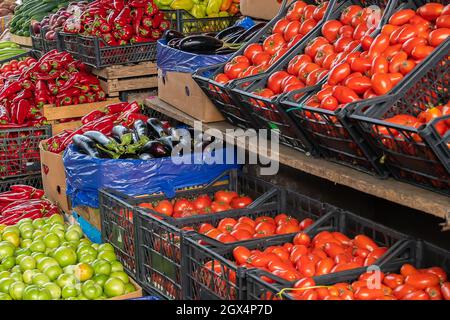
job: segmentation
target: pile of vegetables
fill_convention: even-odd
[[[32,22],[32,33],[35,35],[39,35],[44,31],[44,39],[51,41],[56,41],[56,32],[62,29],[65,22],[70,17],[78,12],[82,12],[86,9],[88,2],[84,1],[80,1],[78,2],[72,3],[66,8],[62,8],[58,9],[58,11],[47,16],[41,21],[36,21]]]
[[[0,17],[11,15],[14,13],[16,6],[16,4],[14,0],[1,0],[0,3]]]
[[[297,282],[293,289],[289,290],[289,294],[296,300],[450,300],[450,283],[448,281],[446,272],[440,267],[433,267],[417,269],[411,264],[404,264],[401,268],[399,274],[393,273],[384,274],[380,272],[381,283],[379,287],[370,286],[371,280],[375,275],[371,272],[363,273],[358,279],[352,283],[340,283],[328,286],[323,286],[317,287],[315,281],[311,278],[305,278]]]
[[[61,215],[55,214],[47,218],[31,219],[23,219],[15,225],[9,226],[0,226],[0,262],[0,300],[95,300],[111,298],[138,291],[124,271],[123,265],[118,260],[111,244],[96,244],[84,237],[82,230],[79,225],[66,225]]]
[[[117,0],[113,1],[105,0],[97,0],[87,5],[81,17],[72,17],[66,20],[63,29],[65,33],[78,33],[82,35],[98,37],[102,39],[110,46],[125,45],[134,43],[149,42],[158,40],[162,36],[163,32],[170,28],[170,24],[152,0]]]
[[[30,27],[32,21],[40,21],[47,15],[51,12],[56,12],[59,8],[63,8],[67,6],[70,1],[48,0],[44,1],[40,0],[23,0],[21,5],[16,7],[15,12],[10,24],[10,32],[15,35],[29,37],[30,35]]]
[[[111,131],[111,138],[100,132],[92,130],[88,131],[83,130],[83,134],[77,134],[73,136],[73,142],[79,152],[83,153],[96,158],[127,159],[134,159],[147,160],[171,156],[174,147],[180,144],[187,144],[192,142],[183,140],[183,138],[179,136],[174,128],[168,127],[155,118],[148,118],[142,115],[141,119],[133,119],[133,123],[127,127],[121,124],[114,126]],[[129,122],[129,120],[125,120],[126,115],[122,114],[117,116],[116,123]],[[179,150],[180,154],[183,150]]]
[[[54,50],[44,55],[36,62],[24,68],[20,76],[16,79],[10,79],[3,87],[0,91],[0,100],[2,103],[0,106],[1,121],[12,127],[21,126],[29,126],[40,125],[44,123],[46,119],[41,115],[40,108],[45,104],[54,104],[57,106],[62,106],[94,102],[106,100],[106,93],[100,88],[99,80],[88,72],[84,64],[75,60],[68,52],[58,52]]]
[[[308,278],[349,270],[372,265],[386,253],[388,248],[378,246],[373,239],[361,233],[351,239],[341,232],[321,231],[312,238],[305,232],[299,232],[293,238],[292,242],[287,242],[282,245],[270,246],[263,250],[251,250],[243,245],[234,247],[232,251],[232,261],[239,267],[260,269],[272,274],[286,281],[293,282]],[[210,283],[223,283],[214,287],[215,292],[223,297],[231,295],[229,290],[235,291],[224,283],[225,279],[234,285],[236,278],[235,271],[231,270],[216,260],[208,261],[196,271],[197,280],[210,288]],[[247,220],[250,227],[254,228],[251,222]],[[272,281],[264,277],[263,281]],[[231,292],[232,297],[236,292]]]
[[[44,191],[25,185],[14,185],[10,187],[10,191],[0,193],[0,225],[13,225],[25,218],[33,219],[48,217],[54,214],[59,214],[60,212],[57,206],[54,205],[47,200],[43,198],[44,194]]]
[[[46,150],[55,153],[62,153],[72,141],[74,136],[84,134],[85,132],[94,131],[104,135],[111,136],[114,126],[120,125],[126,128],[131,128],[136,120],[141,120],[145,122],[149,119],[140,113],[141,108],[138,103],[134,102],[130,103],[124,102],[126,103],[118,103],[109,105],[104,108],[104,110],[95,110],[81,118],[82,126],[75,130],[65,130],[57,135],[54,136],[47,141]]]
[[[416,10],[410,9],[403,9],[393,14],[390,18],[388,24],[384,25],[380,34],[373,39],[367,35],[360,40],[364,51],[343,55],[340,63],[334,66],[329,75],[327,83],[322,86],[322,90],[308,100],[306,105],[333,111],[349,103],[363,99],[367,99],[387,94],[408,74],[450,36],[450,4],[446,7],[437,3],[427,3]],[[311,72],[318,73],[321,69],[320,65],[306,64]],[[331,55],[337,54],[329,47]],[[321,45],[320,50],[326,45]]]
[[[254,43],[247,46],[243,55],[237,56],[231,61],[226,64],[223,73],[216,74],[215,81],[221,83],[227,83],[232,80],[246,77],[258,74],[264,72],[284,55],[288,50],[294,46],[321,21],[328,7],[328,2],[326,1],[319,5],[309,5],[303,1],[297,1],[291,5],[285,18],[279,20],[274,26],[271,35],[266,38],[262,44]],[[318,37],[316,41],[323,41],[323,37]],[[362,19],[360,23],[366,25],[366,21]],[[308,60],[311,62],[315,55],[315,49],[313,57]],[[305,61],[300,60],[297,64]],[[292,60],[299,60],[297,57]],[[322,58],[322,54],[318,57]]]
[[[27,52],[27,50],[21,49],[19,45],[13,42],[9,41],[4,41],[0,42],[0,61],[2,61]]]
[[[155,0],[156,5],[162,10],[185,10],[189,12],[194,17],[199,19],[203,18],[207,18],[226,17],[236,15],[240,13],[240,0]]]
[[[163,38],[167,43],[168,46],[182,51],[200,54],[210,54],[214,55],[221,54],[228,54],[233,53],[240,49],[243,43],[245,43],[251,39],[257,32],[267,24],[265,23],[258,23],[249,29],[239,26],[232,26],[223,30],[216,34],[211,33],[199,35],[186,36],[183,34],[174,30],[168,30],[164,33]]]
[[[10,60],[10,61],[3,64],[0,68],[0,80],[1,86],[2,88],[4,84],[4,80],[9,78],[11,77],[15,77],[20,76],[23,71],[27,68],[32,66],[33,64],[37,62],[37,60],[32,57],[25,57],[27,58],[22,58]]]

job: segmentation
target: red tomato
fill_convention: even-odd
[[[314,20],[318,21],[322,20],[326,11],[328,7],[328,2],[324,2],[320,4],[319,4],[314,11],[313,16]]]
[[[384,284],[392,289],[394,289],[403,284],[404,284],[404,278],[402,275],[396,274],[389,274],[384,277],[383,282]]]
[[[436,19],[436,27],[439,28],[450,28],[450,14],[448,15],[442,15]]]
[[[260,222],[256,225],[255,229],[256,233],[264,234],[267,236],[273,235],[275,233],[276,227],[274,224],[266,222]]]
[[[370,48],[373,41],[373,38],[371,36],[367,35],[365,35],[361,40],[361,44],[362,48],[364,51],[368,51]]]
[[[235,219],[231,218],[223,218],[219,223],[217,227],[221,232],[225,233],[229,233],[234,230],[233,229],[234,225],[238,224],[237,223],[237,221]]]
[[[296,264],[296,269],[305,277],[313,277],[315,274],[316,270],[314,261],[312,261],[309,257],[304,255],[299,258]]]
[[[305,19],[301,24],[298,31],[299,34],[304,35],[308,34],[317,24],[317,22],[313,19]]]
[[[340,21],[336,20],[327,20],[322,26],[322,27],[321,31],[323,36],[330,42],[332,42],[336,40],[339,34],[338,33],[341,28],[343,25]]]
[[[163,200],[158,203],[159,204],[155,207],[155,211],[161,214],[169,216],[172,216],[173,212],[173,206],[171,202],[167,200]]]
[[[230,80],[230,78],[226,75],[224,73],[220,73],[214,78],[214,82],[215,81],[221,84],[225,84],[229,82]]]
[[[399,72],[400,68],[400,66],[403,62],[407,60],[408,56],[408,55],[406,52],[402,51],[400,51],[391,58],[389,65],[389,72],[391,73],[395,73]]]
[[[317,53],[318,50],[322,45],[330,43],[323,37],[317,37],[315,38],[309,42],[305,48],[304,53],[312,58],[314,58]]]
[[[273,32],[274,33],[283,34],[287,26],[290,22],[289,20],[285,19],[281,19],[274,25],[272,33]]]
[[[450,300],[450,282],[446,282],[441,285],[441,291],[442,295],[445,300]]]
[[[440,16],[444,9],[444,5],[437,3],[427,3],[417,9],[417,13],[425,19],[429,21],[434,21]]]
[[[249,64],[244,62],[237,62],[237,63],[230,62],[226,64],[224,70],[227,77],[232,80],[238,78],[239,75],[249,67]]]
[[[341,13],[340,20],[343,24],[345,24],[349,25],[354,17],[364,9],[360,6],[356,5],[350,5]]]
[[[299,34],[299,32],[301,24],[299,21],[293,21],[288,24],[283,33],[283,36],[286,42],[288,42],[297,35]]]
[[[310,225],[311,226],[314,222],[315,221],[310,218],[305,218],[307,219],[302,220],[299,224],[300,229],[303,230],[307,229]]]
[[[336,66],[330,71],[328,79],[328,84],[332,85],[336,85],[342,81],[351,73],[351,69],[349,64],[347,63],[343,63],[341,64]]]
[[[252,227],[253,229],[256,225],[256,222],[250,218],[248,217],[242,217],[238,219],[238,222],[241,223],[246,224]]]
[[[371,79],[372,83],[372,87],[374,91],[377,95],[383,95],[389,92],[393,87],[393,85],[389,75],[387,74],[380,73],[376,73],[372,75]]]
[[[238,246],[233,249],[233,256],[236,261],[238,264],[242,264],[246,262],[249,258],[251,254],[249,249],[246,249],[248,248],[242,246]]]
[[[232,243],[237,241],[237,239],[231,235],[226,233],[221,233],[216,239],[221,242],[224,243]]]
[[[239,209],[244,208],[251,204],[253,201],[250,197],[246,196],[241,196],[243,197],[237,197],[233,198],[230,204],[233,209]]]
[[[344,52],[348,45],[350,45],[353,41],[354,40],[350,37],[346,37],[342,36],[338,38],[334,43],[335,50],[337,53]]]
[[[400,271],[401,275],[405,276],[404,277],[415,274],[419,273],[415,267],[410,264],[405,264],[401,267]]]
[[[233,191],[220,190],[215,193],[214,198],[215,201],[222,202],[229,204],[234,198],[238,197],[238,196],[237,192]]]
[[[381,33],[386,34],[388,36],[389,36],[396,30],[400,28],[391,24],[386,24],[382,27],[381,32]]]
[[[384,34],[379,34],[373,41],[371,44],[369,49],[369,53],[368,53],[370,58],[374,58],[382,54],[388,47],[390,42],[389,41],[389,36],[388,36]]]
[[[392,84],[393,87],[395,87],[404,77],[402,73],[396,72],[398,73],[389,73],[388,75]]]
[[[321,260],[317,263],[315,276],[318,276],[328,274],[330,273],[335,264],[333,259],[329,258],[326,258]]]
[[[337,99],[339,103],[344,104],[350,103],[355,101],[360,100],[360,99],[356,93],[356,92],[349,88],[344,86],[335,86],[333,89],[333,96]]]
[[[359,77],[354,77],[349,80],[346,84],[347,87],[351,89],[355,92],[360,95],[363,94],[372,87],[371,79],[365,76],[357,76]]]
[[[269,63],[272,57],[271,55],[266,52],[258,52],[253,56],[252,61],[253,65],[258,66],[267,66]]]
[[[430,45],[436,47],[438,46],[447,39],[450,35],[450,28],[439,28],[441,29],[437,29],[431,32],[430,33],[428,37],[428,41]]]
[[[282,34],[273,34],[266,39],[263,44],[264,51],[271,55],[273,55],[278,51],[283,48],[283,47],[286,43]]]
[[[239,228],[240,229],[235,229],[229,233],[239,241],[241,241],[248,240],[253,238],[253,233],[252,233],[245,229]]]
[[[422,45],[418,45],[413,49],[411,53],[412,57],[418,60],[421,60],[425,58],[433,52],[435,48],[431,46]]]
[[[409,9],[404,9],[398,11],[391,16],[388,23],[397,26],[401,26],[409,22],[409,20],[415,16],[416,14],[415,10]]]
[[[275,93],[273,94],[278,94],[282,92],[281,82],[289,75],[287,72],[283,71],[277,71],[272,74],[268,79],[267,83],[267,87]]]
[[[417,289],[422,290],[428,287],[436,286],[439,285],[440,280],[438,276],[434,274],[428,273],[418,273],[416,274],[412,274],[405,277],[405,284],[406,284],[410,285]]]
[[[255,54],[260,53],[264,51],[263,47],[259,44],[255,43],[251,44],[249,44],[244,51],[244,56],[248,58],[251,62],[252,61]]]
[[[276,229],[276,234],[287,234],[299,232],[301,230],[299,226],[291,223],[283,223],[279,225],[278,225]]]
[[[209,230],[214,229],[214,225],[213,227],[212,225],[208,223],[204,223],[202,224],[201,224],[198,230],[198,231],[200,234],[204,234],[209,231]]]
[[[384,291],[381,289],[370,289],[366,287],[361,287],[355,290],[354,296],[356,300],[375,300],[375,299],[384,297],[385,295]]]
[[[301,67],[302,67],[304,63],[308,63],[312,62],[312,60],[310,56],[303,54],[301,55],[295,56],[289,63],[287,70],[287,71],[289,74],[297,76]]]
[[[227,211],[232,209],[230,205],[228,203],[221,201],[214,201],[213,203],[212,201],[211,208],[212,212],[215,213]]]
[[[429,273],[434,274],[439,277],[440,281],[442,282],[446,282],[447,280],[447,275],[445,271],[442,268],[438,267],[432,267],[424,270],[425,273]]]
[[[419,37],[415,37],[408,40],[402,44],[402,50],[406,52],[409,55],[411,55],[412,50],[417,46],[422,45],[426,45],[427,43],[427,39]]]
[[[362,23],[364,24],[360,24],[355,27],[352,37],[354,40],[358,40],[358,41],[362,39],[368,32],[368,28],[367,28],[366,24]]]
[[[389,63],[387,59],[383,56],[381,56],[381,55],[372,60],[371,73],[372,75],[376,73],[381,73],[383,74],[388,73],[389,69]]]
[[[339,104],[338,100],[334,97],[332,95],[325,97],[322,101],[321,99],[320,108],[331,111],[335,111],[338,108]]]
[[[293,242],[296,245],[304,245],[308,247],[310,245],[311,241],[311,239],[308,234],[304,233],[305,232],[300,232],[294,237]]]
[[[408,294],[403,297],[402,300],[430,300],[430,298],[426,292],[422,290],[417,290],[419,291],[415,291]]]
[[[189,200],[185,199],[179,199],[177,200],[176,200],[174,205],[173,208],[173,212],[176,213],[180,213],[194,210],[194,205]]]
[[[433,287],[429,287],[425,289],[425,291],[431,300],[440,300],[444,299],[442,297],[441,290],[439,286],[435,286]]]

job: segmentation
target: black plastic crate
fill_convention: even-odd
[[[99,191],[100,210],[103,241],[110,242],[116,249],[118,258],[129,272],[137,276],[136,258],[135,251],[135,242],[133,218],[141,203],[149,203],[166,199],[162,194],[137,197],[132,197],[111,189],[107,189]],[[230,170],[218,177],[208,185],[202,186],[195,186],[188,188],[177,190],[176,194],[176,198],[181,197],[187,198],[206,193],[213,194],[219,190],[227,189],[236,191],[240,194],[245,194],[250,196],[255,200],[253,205],[268,206],[278,202],[278,189],[269,183],[259,179],[246,176],[236,170]],[[163,218],[169,223],[175,225],[189,220],[189,218],[176,219],[171,217]],[[227,183],[220,181],[229,176]],[[152,211],[153,214],[158,215],[156,212]]]
[[[32,41],[32,46],[33,50],[39,51],[39,52],[43,53],[45,52],[44,41],[44,37],[42,31],[38,34],[35,34],[33,31],[31,25],[30,27],[30,34]]]
[[[230,212],[220,213],[209,215],[201,215],[186,219],[182,222],[168,223],[163,221],[143,210],[138,210],[135,218],[136,228],[139,277],[139,281],[144,288],[156,288],[160,294],[170,299],[182,299],[182,271],[181,264],[182,258],[181,243],[184,236],[183,229],[189,227],[197,231],[201,224],[206,223],[216,226],[223,218],[232,218],[249,217],[253,219],[262,216],[274,217],[279,214],[284,213],[296,218],[300,221],[306,218],[316,219],[338,209],[331,206],[291,191],[284,191],[280,202],[262,208],[234,210]],[[216,245],[234,247],[248,242],[242,241],[229,244],[223,244],[208,237],[208,241]],[[273,237],[284,237],[284,235],[274,235]]]
[[[446,273],[450,276],[450,252],[427,242],[419,240],[407,240],[400,243],[386,256],[384,261],[378,265],[380,271],[387,273],[399,273],[403,264],[411,264],[417,268],[425,268],[437,266],[443,268]],[[292,284],[285,281],[280,281],[267,272],[260,270],[253,270],[247,273],[247,300],[276,300],[285,299],[290,300],[295,299],[290,289]],[[315,278],[316,285],[320,285],[331,286],[338,283],[351,283],[359,278],[366,270],[360,270],[362,271],[350,272],[338,277],[326,279]],[[271,283],[262,280],[261,277],[267,277],[264,279],[270,279]]]
[[[73,56],[73,58],[77,60],[81,60],[81,50],[79,46],[79,38],[78,34],[68,33],[66,33],[58,31],[57,34],[57,39],[58,45],[61,51],[65,51],[69,53]]]
[[[183,268],[185,268],[183,284],[186,290],[184,298],[189,300],[208,299],[223,299],[228,300],[243,299],[247,298],[247,272],[254,269],[239,268],[233,261],[233,249],[226,246],[217,246],[213,247],[198,244],[199,239],[205,242],[205,238],[195,237],[190,234],[183,242]],[[359,234],[364,234],[372,238],[378,245],[390,248],[385,255],[375,263],[384,261],[384,257],[391,252],[408,237],[401,233],[367,219],[358,216],[348,212],[336,211],[321,217],[306,233],[312,237],[322,231],[339,231],[351,238]],[[270,246],[282,245],[287,242],[292,242],[294,235],[287,235],[283,237],[270,238],[253,241],[249,241],[245,246],[249,249],[264,249]],[[365,270],[365,268],[358,268],[350,271],[338,272],[318,277],[318,280],[330,279],[354,272]],[[273,275],[276,280],[283,283],[282,279]],[[292,287],[294,283],[286,284]]]
[[[132,63],[137,63],[147,61],[152,61],[156,60],[156,42],[150,42],[130,44],[119,46],[110,46],[101,38],[58,32],[58,36],[59,46],[62,51],[66,51],[72,54],[74,58],[83,62],[95,68],[102,68],[112,65]]]
[[[242,100],[235,100],[230,90],[235,87],[235,79],[226,84],[221,84],[213,80],[216,75],[223,72],[226,63],[217,65],[209,66],[198,70],[193,74],[193,78],[226,119],[230,123],[235,126],[245,129],[251,128],[258,129],[259,125],[256,125],[250,113],[250,109],[241,107]],[[249,44],[256,43],[262,43],[266,38],[272,34],[272,30],[275,24],[281,19],[285,17],[290,7],[295,1],[288,1],[284,0],[280,10],[276,17],[273,19],[233,55],[229,60],[231,61],[235,56],[242,55]],[[333,9],[337,7],[342,1],[330,0],[327,11],[322,21],[327,20]],[[308,0],[307,3],[312,4],[318,3],[313,0]],[[266,73],[271,73],[273,66],[266,71]],[[297,45],[290,49],[291,52]],[[302,39],[301,43],[306,41]],[[320,24],[313,30],[320,26]],[[304,39],[308,37],[306,35]]]
[[[188,12],[184,10],[163,10],[164,15],[166,20],[170,21],[171,29],[177,30],[185,35],[189,35],[205,33],[212,33],[219,32],[233,25],[240,17],[236,15],[234,16],[223,17],[203,18],[200,19],[196,18]]]
[[[10,129],[0,129],[0,178],[9,178],[29,175],[35,173],[39,173],[41,169],[40,160],[40,154],[39,145],[40,141],[47,139],[51,137],[51,126],[44,126],[40,127],[30,127]]]
[[[384,119],[400,114],[406,114],[416,116],[422,111],[426,109],[428,104],[438,105],[447,103],[450,99],[448,89],[450,85],[450,39],[446,40],[426,61],[420,68],[413,72],[412,77],[396,88],[391,96],[380,99],[371,104],[365,104],[359,103],[350,118],[357,126],[363,137],[373,145],[382,155],[385,165],[396,179],[413,184],[448,195],[450,194],[450,131],[443,136],[438,133],[436,126],[439,122],[450,118],[450,116],[444,116],[418,128],[403,126],[388,122]]]
[[[298,150],[306,153],[315,155],[319,153],[320,147],[316,141],[305,132],[303,126],[289,115],[289,110],[298,106],[287,106],[281,105],[286,96],[292,97],[303,96],[308,93],[319,88],[319,85],[308,87],[298,91],[291,95],[282,94],[275,98],[264,98],[253,93],[266,87],[268,79],[274,71],[286,70],[291,60],[304,51],[310,41],[322,35],[321,27],[323,23],[320,23],[317,27],[312,30],[296,47],[274,65],[272,72],[268,72],[246,79],[236,80],[231,92],[235,101],[240,101],[241,108],[250,112],[253,120],[253,126],[257,129],[262,129],[273,130],[279,133],[279,138],[281,143]],[[342,13],[349,5],[356,4],[365,7],[373,4],[385,9],[380,25],[384,24],[390,16],[394,8],[397,7],[397,0],[386,1],[382,0],[362,1],[356,0],[352,0],[334,8],[327,19],[339,19]],[[360,46],[354,50],[360,50]]]
[[[307,94],[299,99],[295,99],[295,92],[284,98],[282,102],[283,107],[287,110],[291,116],[303,129],[311,141],[318,149],[321,156],[327,159],[353,168],[368,173],[376,175],[380,177],[387,177],[388,171],[384,165],[382,155],[374,149],[358,131],[354,122],[350,121],[349,115],[354,109],[356,105],[361,103],[372,104],[374,100],[370,99],[348,104],[343,108],[332,111],[311,107],[305,104],[310,96],[320,90],[322,84],[327,80],[325,80],[314,87],[307,89]],[[386,17],[400,9],[409,8],[415,9],[426,1],[416,3],[410,1],[400,2],[393,2],[390,13]],[[415,72],[411,72],[401,80],[397,87],[408,81]],[[375,37],[381,30],[377,30],[374,34]],[[396,88],[393,88],[390,93],[395,92]],[[424,61],[422,65],[427,64]]]
[[[18,184],[31,186],[38,189],[43,189],[41,172],[33,175],[18,177],[19,178],[0,179],[0,192],[2,192],[9,191],[10,187],[14,185],[18,185]]]
[[[46,53],[50,51],[55,50],[61,51],[61,50],[59,43],[57,34],[55,40],[49,40],[45,38],[45,35],[48,30],[48,27],[44,27],[43,29],[42,27],[41,33],[43,45],[43,52]]]

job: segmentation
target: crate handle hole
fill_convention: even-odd
[[[190,97],[188,96],[190,96],[190,91],[188,86],[185,86],[185,90],[186,96]]]
[[[61,192],[61,188],[62,187],[58,186],[57,186],[56,190],[57,188],[57,192],[60,196]]]

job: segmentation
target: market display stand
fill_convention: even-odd
[[[10,35],[10,40],[13,42],[18,44],[24,47],[32,47],[32,39],[33,38],[29,37],[20,36],[13,34]]]
[[[245,146],[239,144],[238,147],[243,147],[250,152],[253,150],[258,150],[258,154],[267,155],[274,159],[279,158],[280,163],[304,172],[330,181],[334,183],[346,186],[382,199],[390,201],[446,220],[442,225],[444,230],[450,230],[450,200],[448,197],[423,189],[391,179],[387,179],[383,180],[356,170],[321,159],[310,157],[293,149],[280,145],[278,154],[270,154],[262,148],[250,145],[247,140]],[[150,97],[144,102],[147,106],[185,124],[193,126],[195,119],[155,97]],[[226,130],[235,128],[227,122],[216,122],[214,123],[203,123],[204,130],[211,129],[218,129],[227,137]]]

